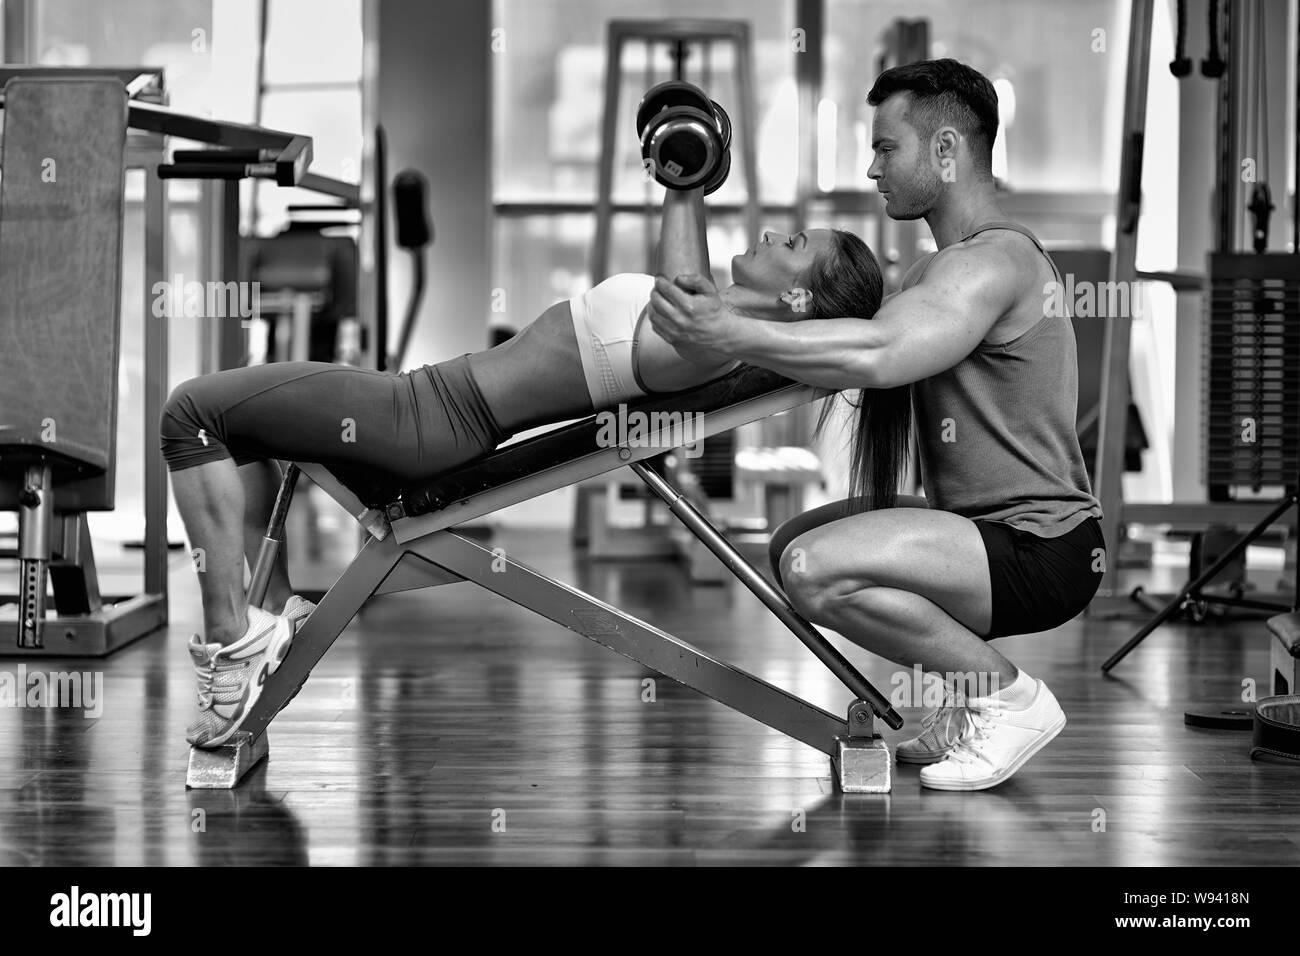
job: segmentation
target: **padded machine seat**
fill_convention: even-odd
[[[75,493],[58,495],[58,510],[111,510],[114,505],[112,474],[115,453],[120,342],[120,300],[127,96],[123,83],[110,77],[93,79],[13,77],[5,84],[3,175],[0,179],[0,420],[0,509],[9,509],[28,465],[48,463],[56,485],[90,478]]]
[[[389,502],[385,509],[390,521],[438,511],[459,500],[600,450],[600,427],[597,414],[583,420],[491,452],[472,463],[453,470],[424,484],[402,489],[398,500]],[[727,375],[690,390],[653,396],[628,405],[628,412],[692,414],[709,412],[728,405],[796,384],[778,373],[753,366],[743,365]]]
[[[0,425],[0,473],[20,475],[30,465],[44,462],[50,465],[52,478],[56,483],[106,474],[109,463],[104,459],[104,447],[71,441],[44,442],[39,434],[32,435],[30,429]]]

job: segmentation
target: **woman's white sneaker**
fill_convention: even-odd
[[[316,605],[295,594],[290,596],[279,616],[288,619],[292,625],[295,634],[310,615],[315,609]]]
[[[196,747],[213,748],[225,743],[237,730],[260,695],[266,678],[277,670],[289,651],[294,634],[292,623],[285,618],[275,616],[259,608],[249,607],[247,611],[248,628],[237,642],[226,646],[216,643],[204,643],[197,634],[192,637],[188,646],[198,682],[199,717],[187,729],[187,741]]]
[[[1034,680],[1035,692],[1029,705],[1021,709],[1011,709],[1006,701],[996,696],[966,699],[965,718],[968,724],[967,730],[942,761],[922,769],[920,776],[922,786],[933,789],[966,791],[987,789],[1004,782],[1061,732],[1066,723],[1066,717],[1055,697],[1041,680]]]

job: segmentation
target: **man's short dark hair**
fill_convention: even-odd
[[[981,73],[951,58],[917,61],[881,72],[867,97],[868,105],[878,106],[895,93],[911,93],[907,120],[927,139],[942,126],[951,125],[969,139],[977,155],[991,167],[992,149],[998,129],[998,98],[992,83]]]

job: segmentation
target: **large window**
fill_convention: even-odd
[[[171,106],[203,113],[211,77],[212,0],[177,0],[163,5],[147,0],[118,0],[110,5],[95,0],[42,0],[29,6],[31,47],[20,59],[42,66],[162,67]],[[124,541],[140,538],[143,528],[143,463],[146,442],[157,442],[152,422],[145,422],[143,396],[146,373],[144,357],[144,200],[145,175],[136,169],[127,175],[124,229],[120,376],[115,511],[88,515],[96,540]],[[168,182],[167,265],[170,273],[198,274],[204,224],[198,206],[199,189],[193,182]],[[173,381],[180,381],[197,373],[199,328],[182,320],[168,326],[169,364]],[[172,527],[179,530],[179,519],[172,518]]]
[[[646,19],[646,6],[638,0],[498,0],[495,21],[504,32],[504,51],[494,58],[494,129],[496,149],[496,197],[498,201],[568,200],[588,202],[595,200],[601,122],[603,118],[607,28],[611,20]],[[760,193],[764,200],[789,202],[793,197],[791,125],[794,113],[794,83],[790,36],[795,8],[786,0],[729,0],[701,5],[697,0],[665,0],[653,6],[656,17],[737,19],[749,23],[753,45],[754,80],[759,112],[757,127]],[[625,49],[620,69],[619,127],[614,197],[636,202],[645,195],[633,122],[637,101],[648,86],[673,77],[673,62],[666,46],[658,44],[648,56],[645,47],[632,43]],[[711,96],[736,111],[735,52],[729,45],[716,44],[707,58],[697,47],[689,48],[684,67],[687,80],[707,85]],[[719,201],[743,199],[738,175],[717,194]]]
[[[353,183],[360,180],[363,135],[361,115],[362,33],[361,0],[269,0],[264,45],[264,80],[258,122],[263,126],[313,137],[312,172]],[[290,203],[322,203],[321,196],[301,189],[259,188],[257,233],[266,234],[278,231],[286,219],[285,209]],[[256,34],[246,40],[248,48],[256,49]],[[247,0],[232,0],[239,5],[253,7]]]
[[[981,71],[995,83],[1002,109],[1002,124],[994,157],[995,173],[1014,191],[1114,191],[1117,183],[1118,136],[1127,40],[1127,5],[1114,0],[1072,0],[1066,4],[1035,0],[826,0],[822,96],[836,119],[833,144],[821,139],[820,149],[835,148],[834,187],[864,188],[871,157],[869,132],[873,110],[864,100],[878,73],[883,30],[896,19],[928,20],[932,57],[952,57]]]
[[[163,68],[170,107],[238,122],[253,122],[258,110],[259,3],[246,0],[34,0],[28,4],[31,50],[20,50],[14,45],[23,38],[8,38],[15,59],[45,66],[142,66]],[[360,116],[361,0],[270,0],[266,35],[261,124],[313,136],[313,171],[344,180],[359,181],[362,134]],[[128,175],[125,230],[120,403],[118,413],[117,510],[89,516],[96,538],[127,540],[140,537],[143,511],[143,442],[154,441],[152,424],[143,424],[143,211],[144,175],[138,171]],[[168,210],[166,248],[168,275],[202,276],[210,228],[199,182],[174,179],[167,182]],[[200,369],[201,330],[196,323],[175,320],[168,326],[170,382],[174,384],[196,375]],[[312,192],[268,186],[258,189],[258,231],[278,231],[289,203],[322,201]],[[245,214],[251,213],[251,182],[242,184]],[[170,523],[173,539],[180,538],[180,523],[173,510]]]
[[[928,19],[932,56],[953,56],[985,72],[997,85],[1005,110],[995,163],[1014,212],[1051,240],[1088,245],[1103,244],[1117,173],[1119,114],[1122,104],[1127,26],[1125,5],[1115,0],[1044,3],[1038,0],[732,0],[706,3],[670,0],[653,8],[657,17],[742,18],[752,29],[758,121],[754,130],[763,227],[841,223],[877,241],[872,186],[868,179],[871,115],[864,98],[876,76],[889,29],[896,20]],[[497,0],[494,21],[502,30],[503,49],[493,60],[494,154],[496,229],[495,283],[530,311],[586,286],[592,244],[609,20],[644,18],[639,0]],[[654,235],[628,207],[654,201],[656,187],[642,177],[631,116],[645,87],[671,75],[672,63],[664,46],[650,54],[632,45],[622,58],[613,198],[625,211],[612,224],[611,270],[646,269]],[[732,180],[712,198],[710,243],[716,278],[729,281],[728,259],[749,243],[739,216],[717,210],[745,202],[744,186],[733,165]],[[821,90],[813,115],[800,118],[796,67],[799,56],[820,58]],[[710,93],[726,105],[735,101],[731,51],[719,47],[709,69]],[[822,34],[799,52],[792,36],[806,10],[821,8]],[[815,141],[807,195],[798,195],[800,125]],[[687,79],[704,79],[700,55],[687,59]],[[511,315],[516,326],[532,315]]]
[[[496,238],[495,285],[507,290],[513,326],[525,325],[547,304],[590,286],[589,262],[593,242],[609,20],[646,18],[645,5],[637,0],[497,0],[494,21],[503,31],[504,49],[493,61]],[[701,5],[697,0],[667,0],[654,6],[655,16],[736,19],[749,23],[752,41],[753,82],[758,111],[755,133],[759,198],[766,206],[787,206],[794,201],[796,145],[792,132],[797,105],[790,34],[794,26],[794,4],[785,0],[728,0]],[[674,76],[669,47],[631,42],[621,60],[613,200],[623,206],[650,203],[661,189],[642,174],[634,127],[635,108],[645,88]],[[709,200],[734,211],[711,215],[709,238],[716,279],[730,282],[729,259],[750,244],[736,207],[747,199],[737,140],[731,179]],[[612,219],[610,271],[645,271],[659,232],[654,216],[626,211]],[[707,53],[698,45],[689,46],[684,68],[686,79],[706,85],[711,95],[736,115],[735,47],[717,42]],[[778,212],[763,219],[765,227],[788,228],[790,215]]]

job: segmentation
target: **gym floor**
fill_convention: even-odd
[[[1186,728],[1185,705],[1238,699],[1243,675],[1267,692],[1268,648],[1263,621],[1163,627],[1105,679],[1097,668],[1139,623],[1081,618],[1051,633],[1000,641],[1002,651],[1051,685],[1071,720],[1063,734],[1004,786],[974,794],[922,790],[914,767],[898,766],[890,796],[834,793],[826,757],[664,678],[644,702],[646,670],[542,618],[465,584],[375,599],[337,642],[269,732],[271,756],[237,791],[186,791],[184,727],[193,716],[194,679],[183,645],[199,619],[195,577],[181,555],[171,573],[171,626],[102,661],[58,661],[51,669],[103,671],[106,706],[96,720],[69,709],[15,709],[0,725],[0,865],[369,864],[907,864],[1294,865],[1300,861],[1300,796],[1293,766],[1249,760],[1249,734]],[[844,710],[848,694],[743,586],[691,587],[680,567],[662,563],[597,564],[574,557],[563,531],[504,531],[493,542],[544,573],[574,584],[833,712]],[[888,694],[895,667],[841,643],[868,678]],[[912,707],[904,731],[885,733],[890,745],[914,732],[922,709]]]

